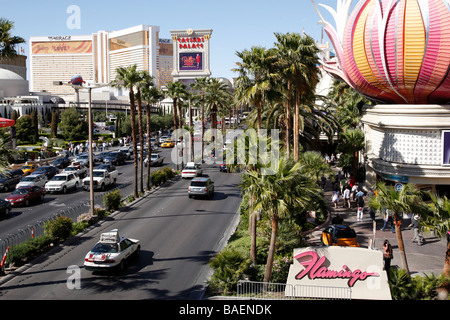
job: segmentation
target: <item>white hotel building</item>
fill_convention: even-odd
[[[66,86],[54,86],[53,81],[69,81],[73,75],[81,75],[85,82],[108,83],[116,77],[116,68],[136,64],[139,70],[147,70],[155,79],[157,85],[161,86],[171,79],[173,55],[172,39],[159,39],[160,28],[157,26],[140,25],[117,31],[99,31],[91,35],[79,36],[57,36],[31,37],[29,42],[30,48],[30,91],[35,92],[45,91],[55,95],[73,95],[73,89]]]

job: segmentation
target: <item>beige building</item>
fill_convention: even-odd
[[[69,81],[73,75],[81,75],[86,82],[107,83],[115,79],[117,68],[136,64],[139,70],[147,70],[155,79],[156,84],[160,86],[172,79],[166,75],[171,72],[172,52],[165,47],[172,46],[172,40],[159,40],[159,26],[138,25],[133,27],[117,31],[99,31],[93,34],[84,36],[61,36],[31,37],[29,42],[30,48],[30,90],[36,92],[44,91],[60,95],[73,94],[73,90],[69,87],[52,85],[54,81]]]

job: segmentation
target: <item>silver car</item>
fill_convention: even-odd
[[[190,199],[194,196],[207,197],[210,199],[213,197],[214,193],[214,184],[211,180],[210,178],[204,177],[197,177],[192,179],[190,185],[188,189],[188,195]]]

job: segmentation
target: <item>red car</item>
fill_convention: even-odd
[[[46,192],[44,188],[36,186],[30,187],[20,187],[14,190],[5,200],[10,202],[12,206],[22,206],[20,205],[28,206],[32,202],[38,200],[43,201]]]

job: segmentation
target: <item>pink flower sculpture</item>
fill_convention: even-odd
[[[312,0],[336,52],[337,64],[330,61],[322,61],[325,69],[345,81],[360,93],[379,102],[401,104],[445,104],[450,102],[450,3],[446,0],[362,0],[357,3],[350,15],[349,13],[352,0],[338,0],[337,10],[321,5],[331,13],[336,23],[336,29],[323,19]]]

